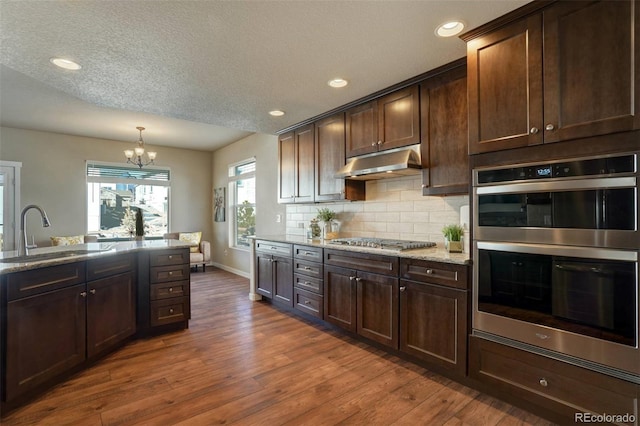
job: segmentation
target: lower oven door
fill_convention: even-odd
[[[474,275],[473,328],[478,331],[552,351],[584,363],[589,368],[607,370],[613,368],[640,378],[640,352],[638,344],[638,331],[640,327],[638,316],[639,295],[638,284],[638,251],[549,245],[477,241],[474,245]]]

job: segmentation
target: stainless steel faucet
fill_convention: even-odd
[[[29,205],[24,207],[21,213],[20,227],[21,235],[21,243],[19,247],[19,251],[18,256],[28,255],[28,249],[34,248],[37,246],[28,244],[25,221],[26,213],[31,209],[35,209],[39,211],[41,215],[43,227],[49,227],[50,223],[45,210],[40,207],[36,205]]]

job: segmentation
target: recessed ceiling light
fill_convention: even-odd
[[[64,69],[71,70],[78,70],[82,68],[79,64],[70,60],[65,59],[61,58],[52,58],[51,57],[50,62],[59,67]]]
[[[443,37],[449,37],[454,36],[460,33],[464,28],[464,24],[460,21],[449,21],[437,27],[435,31],[436,35]]]
[[[279,117],[285,115],[285,112],[280,110],[273,110],[269,112],[269,114],[275,117]]]
[[[349,82],[341,78],[336,78],[331,80],[328,83],[328,85],[332,87],[337,88],[345,87],[348,83]]]

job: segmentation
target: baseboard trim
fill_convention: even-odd
[[[230,272],[248,279],[250,279],[250,273],[245,271],[243,271],[230,267],[226,265],[214,262],[211,262],[208,266],[210,265],[226,271]]]

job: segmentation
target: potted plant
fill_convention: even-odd
[[[336,213],[328,208],[317,208],[318,215],[317,213],[317,218],[324,223],[324,228],[323,226],[324,234],[323,239],[332,239],[336,237],[337,233],[333,231],[332,226],[332,222],[336,217]]]
[[[445,248],[450,252],[462,252],[462,240],[464,229],[461,225],[455,224],[450,224],[445,226],[442,230],[442,232],[445,238]]]

